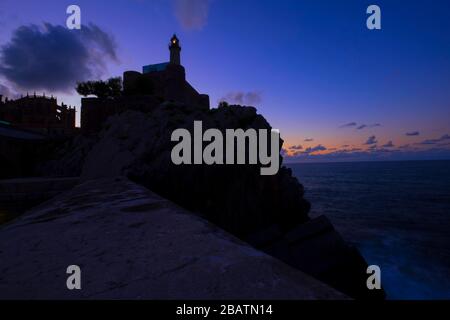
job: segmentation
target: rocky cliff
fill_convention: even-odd
[[[202,121],[204,130],[214,128],[221,130],[242,128],[271,129],[269,123],[252,107],[228,106],[210,110],[204,110],[190,106],[165,102],[148,110],[128,111],[110,117],[99,134],[95,136],[79,136],[62,150],[59,158],[42,166],[41,174],[80,175],[85,180],[117,176],[125,176],[241,238],[294,266],[310,273],[353,297],[383,297],[383,292],[369,292],[366,287],[365,269],[367,265],[358,253],[347,246],[328,222],[311,224],[308,214],[311,205],[304,199],[304,188],[292,175],[290,170],[282,166],[275,176],[260,176],[260,165],[174,165],[171,160],[171,150],[175,143],[170,140],[174,129],[184,128],[192,132],[194,121]],[[292,242],[285,237],[303,225],[310,225],[313,231],[307,226]],[[319,240],[310,242],[311,237]]]

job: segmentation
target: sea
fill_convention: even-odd
[[[381,283],[387,293],[387,299],[450,299],[450,161],[399,161],[395,162],[311,163],[287,164],[305,188],[305,197],[312,203],[311,217],[326,215],[349,244],[356,246],[365,258],[369,265],[378,265],[381,270]]]

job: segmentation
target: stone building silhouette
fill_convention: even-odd
[[[3,125],[8,125],[20,129],[30,130],[48,136],[56,136],[73,134],[75,130],[75,109],[64,104],[58,105],[56,97],[46,97],[45,94],[41,96],[27,94],[26,96],[15,100],[9,100],[0,95],[0,120]]]
[[[181,64],[181,48],[179,40],[176,35],[172,35],[169,46],[170,58],[169,62],[154,64],[143,66],[142,72],[132,71],[127,71],[123,73],[123,96],[108,100],[96,98],[83,98],[81,112],[81,125],[82,131],[86,133],[99,131],[102,124],[109,116],[128,109],[140,110],[144,111],[157,105],[164,101],[179,103],[204,109],[209,109],[210,105],[209,96],[205,94],[201,94],[190,85],[186,80],[185,68]]]

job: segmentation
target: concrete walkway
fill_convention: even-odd
[[[253,248],[198,217],[124,178],[91,180],[44,203],[17,219],[0,227],[0,299],[343,299],[345,296],[305,274]],[[81,290],[68,290],[66,286],[66,268],[70,265],[78,265],[81,269]]]

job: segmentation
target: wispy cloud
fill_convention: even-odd
[[[345,124],[341,126],[340,127],[340,128],[344,128],[353,127],[357,126],[357,123],[355,122],[352,122]]]
[[[315,140],[312,138],[308,138],[304,139],[304,142],[312,142]]]
[[[238,92],[230,92],[220,99],[218,100],[221,101],[225,101],[232,104],[238,104],[243,105],[241,104],[250,105],[255,105],[261,103],[262,99],[261,93],[256,91],[245,92],[241,91],[236,91]]]
[[[412,132],[408,132],[407,131],[406,136],[419,136],[420,134],[420,132],[418,131],[414,131]]]
[[[316,152],[328,150],[327,149],[326,147],[319,144],[320,145],[318,145],[314,147],[309,147],[306,149],[305,149],[304,153],[309,154]]]
[[[11,98],[13,95],[13,94],[10,89],[6,86],[2,84],[0,84],[0,95],[4,96],[2,97],[7,97]]]
[[[444,141],[450,140],[450,135],[448,134],[446,134],[436,139],[428,139],[418,143],[416,144],[425,145],[432,145],[437,144]]]
[[[366,128],[371,128],[380,127],[381,125],[380,123],[377,123],[369,125],[363,124],[359,125],[357,128],[357,130],[362,130]]]
[[[391,148],[395,147],[395,146],[392,141],[390,141],[381,147],[386,148]]]
[[[301,150],[304,148],[300,145],[295,145],[288,148],[291,150]]]
[[[175,15],[178,21],[183,28],[187,30],[201,30],[207,23],[209,11],[210,4],[210,0],[174,0],[174,5]]]
[[[365,143],[367,145],[372,145],[377,144],[378,141],[376,140],[376,136],[370,136]]]
[[[286,157],[286,161],[291,163],[294,162],[325,162],[348,161],[362,161],[385,160],[425,160],[450,159],[450,148],[436,147],[431,149],[425,150],[410,148],[401,149],[389,148],[378,148],[372,145],[370,150],[364,150],[359,148],[355,148],[346,150],[338,150],[327,153],[316,153],[310,154],[300,153]]]

